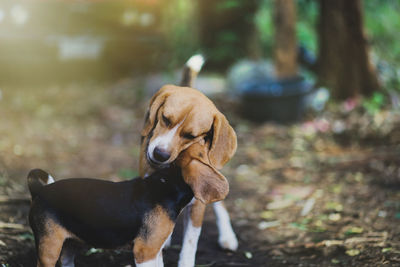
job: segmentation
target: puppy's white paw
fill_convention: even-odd
[[[229,233],[226,233],[220,236],[218,242],[221,248],[232,251],[236,251],[238,247],[238,242],[237,238],[233,232]]]

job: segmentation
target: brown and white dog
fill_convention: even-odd
[[[209,165],[216,169],[220,169],[229,161],[236,151],[237,141],[235,132],[224,115],[216,108],[212,101],[199,91],[190,87],[182,86],[191,86],[204,61],[203,56],[195,55],[186,64],[181,86],[165,85],[152,97],[141,134],[142,140],[140,159],[140,175],[144,178],[152,174],[155,170],[166,168],[172,164],[183,151],[195,144],[200,144],[197,154],[199,161]],[[203,199],[195,193],[195,197],[185,209],[184,224],[184,237],[178,267],[194,266],[198,240],[200,233],[206,204],[213,202],[209,199]],[[235,251],[239,244],[231,225],[229,215],[222,202],[214,202],[213,207],[216,215],[219,234],[219,243],[222,248]]]

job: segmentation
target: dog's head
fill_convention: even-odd
[[[194,194],[194,197],[205,204],[207,204],[225,199],[229,191],[229,185],[227,180],[217,169],[212,166],[208,156],[207,155],[207,149],[203,141],[201,141],[192,145],[181,153],[178,157],[176,163],[181,168],[183,177],[185,181],[191,188]]]
[[[237,142],[235,132],[225,117],[205,95],[194,89],[186,87],[184,88],[171,85],[166,85],[159,90],[151,99],[149,109],[146,115],[145,124],[142,131],[142,146],[140,160],[140,173],[142,177],[153,168],[163,168],[175,161],[179,154],[184,150],[193,144],[203,141],[210,164],[213,168],[220,169],[231,158],[236,150]]]

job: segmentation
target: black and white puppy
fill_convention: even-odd
[[[98,179],[82,178],[67,179],[56,181],[45,171],[38,169],[31,170],[28,176],[28,185],[32,198],[32,202],[29,217],[29,222],[34,234],[38,260],[37,267],[54,267],[59,259],[62,266],[74,267],[74,253],[63,243],[69,239],[76,240],[98,248],[115,248],[128,244],[132,244],[136,267],[153,266],[163,267],[162,250],[165,242],[172,233],[177,217],[185,206],[192,200],[194,196],[211,201],[217,201],[225,198],[228,192],[228,185],[226,179],[212,167],[205,164],[190,156],[190,150],[194,151],[195,146],[183,153],[182,158],[177,161],[180,167],[172,165],[168,168],[156,171],[145,179],[139,178],[121,182],[112,182]]]

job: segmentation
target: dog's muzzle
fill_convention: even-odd
[[[170,158],[171,154],[163,149],[159,148],[160,147],[155,147],[154,151],[153,152],[153,156],[156,161],[162,163],[166,162],[169,158]]]
[[[164,158],[157,157],[161,159],[162,159],[166,158],[166,160],[162,162],[161,162],[156,158],[155,160],[148,152],[146,156],[147,160],[152,167],[156,169],[161,169],[169,167],[170,165],[171,164],[167,163],[164,162],[170,158],[170,156],[169,155],[167,159],[166,156],[165,154]]]

